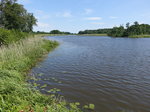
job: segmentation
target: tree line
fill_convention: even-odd
[[[132,24],[131,26],[130,23],[127,23],[125,27],[122,25],[121,25],[118,27],[108,28],[110,29],[104,28],[106,29],[91,30],[79,31],[78,34],[107,34],[108,36],[117,37],[132,37],[140,35],[150,35],[150,25],[148,24],[139,24],[138,22],[134,22],[133,26]]]
[[[78,34],[106,34],[110,33],[112,29],[107,28],[105,29],[90,30],[80,31],[79,30]]]
[[[57,30],[53,30],[49,32],[51,33],[49,34],[72,34],[69,32],[64,32]]]
[[[28,33],[33,31],[33,26],[36,25],[37,20],[36,19],[32,13],[28,13],[26,9],[21,4],[17,3],[17,0],[0,0],[0,46],[3,45],[7,45],[13,42],[19,41],[21,39],[28,37],[28,36],[33,34],[30,33]]]
[[[132,24],[131,26],[130,23],[127,23],[125,28],[123,25],[122,25],[118,27],[113,27],[111,31],[111,32],[108,33],[109,36],[118,37],[131,37],[141,35],[150,35],[150,25],[148,24],[139,24],[138,22],[134,22],[133,26]]]
[[[64,34],[68,35],[69,34],[73,34],[69,32],[65,32],[57,30],[53,30],[49,32],[40,31],[34,32],[37,34]]]
[[[12,29],[24,32],[31,32],[33,30],[33,26],[36,25],[37,20],[36,19],[32,13],[27,12],[27,11],[21,4],[17,3],[17,0],[1,0],[0,3],[0,28],[4,28],[9,30],[13,30]]]

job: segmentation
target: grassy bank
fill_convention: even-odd
[[[37,33],[36,35],[36,33],[33,35],[42,37],[49,36],[64,36],[69,34],[39,34]]]
[[[109,36],[106,34],[79,34],[77,35],[86,36]]]
[[[21,40],[19,42],[5,46],[1,46],[0,49],[0,112],[78,112],[80,111],[77,107],[78,104],[68,104],[64,101],[59,99],[52,95],[48,96],[42,95],[38,90],[34,89],[31,85],[26,83],[26,72],[33,66],[34,66],[38,59],[40,58],[58,45],[58,44],[59,43],[50,41],[37,37],[35,38],[29,38]]]
[[[132,35],[134,36],[129,36],[129,38],[150,38],[150,35]]]
[[[32,33],[28,33],[22,32],[15,30],[9,30],[1,28],[0,29],[0,46],[3,45],[8,45],[8,44],[16,42],[22,39],[24,39],[28,37],[32,37],[34,35]]]

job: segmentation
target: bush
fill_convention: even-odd
[[[14,30],[8,30],[1,28],[0,29],[0,46],[3,45],[7,45],[14,42],[19,41],[21,39],[28,37],[29,35],[30,34],[26,33]]]

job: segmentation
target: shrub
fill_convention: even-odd
[[[27,33],[22,32],[15,30],[8,30],[1,28],[0,29],[0,46],[4,44],[4,45],[8,45],[9,44],[20,40],[29,36],[29,34]]]

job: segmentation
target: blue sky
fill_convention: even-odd
[[[35,16],[38,20],[38,26],[34,27],[35,32],[36,31],[50,31],[56,29],[63,31],[67,31],[76,33],[80,30],[90,29],[107,28],[120,25],[129,22],[134,23],[132,22],[137,21],[140,23],[145,23],[150,24],[150,0],[19,0],[19,3],[23,4],[26,9],[30,12],[34,13]]]

